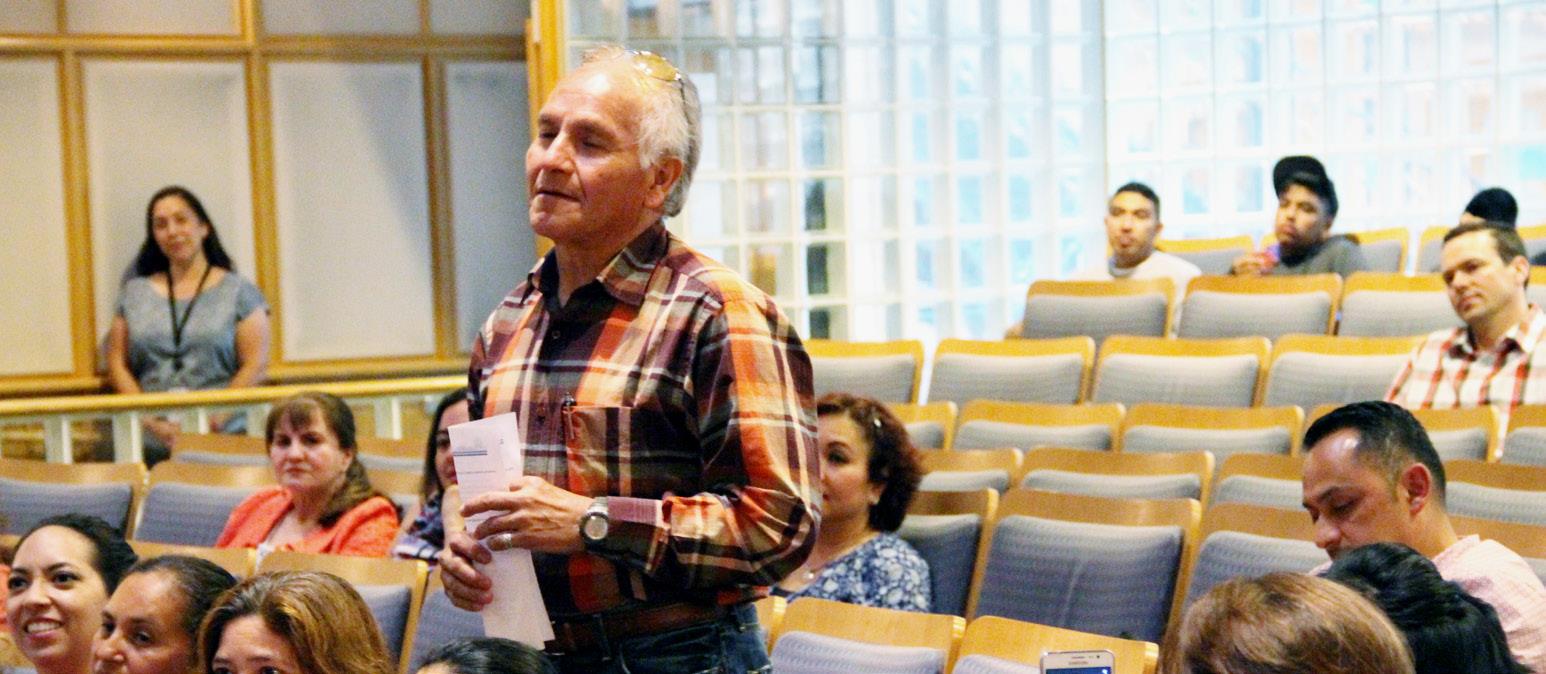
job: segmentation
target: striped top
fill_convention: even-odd
[[[583,496],[607,496],[611,529],[599,549],[572,555],[534,554],[546,607],[556,617],[677,601],[738,603],[766,595],[766,588],[801,565],[815,539],[819,485],[811,363],[791,325],[767,296],[718,263],[687,247],[658,223],[633,240],[591,282],[577,289],[561,307],[557,297],[558,271],[550,252],[489,317],[473,347],[469,374],[471,410],[475,418],[515,411],[526,439],[524,472]]]
[[[1499,411],[1503,428],[1507,429],[1508,415],[1516,405],[1546,403],[1546,363],[1535,362],[1546,358],[1546,349],[1539,348],[1546,337],[1546,315],[1540,307],[1532,304],[1525,322],[1511,329],[1491,349],[1479,350],[1472,344],[1468,328],[1454,328],[1433,332],[1415,349],[1387,392],[1384,399],[1410,409],[1448,409],[1494,405]]]

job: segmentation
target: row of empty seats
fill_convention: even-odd
[[[1308,410],[1320,405],[1382,398],[1420,338],[1367,338],[1298,334],[1282,336],[1273,343],[1263,337],[1208,339],[1119,336],[1107,338],[1097,353],[1095,341],[1089,337],[987,341],[945,339],[938,344],[932,361],[927,399],[964,405],[978,399],[1067,404],[1087,401],[1130,405],[1146,402],[1232,407],[1295,405]],[[806,344],[813,362],[816,393],[846,392],[864,395],[886,402],[918,403],[924,369],[924,348],[920,341],[850,342],[811,340]]]
[[[1131,453],[1174,452],[1208,450],[1221,461],[1236,453],[1298,454],[1302,435],[1312,422],[1337,407],[1330,403],[1305,412],[1297,406],[1253,407],[1210,407],[1141,402],[1130,407],[1117,403],[1090,403],[1071,405],[975,400],[958,413],[954,402],[939,402],[920,405],[893,403],[888,405],[905,424],[914,445],[924,449],[974,449],[1059,447]],[[1465,459],[1525,465],[1546,465],[1546,405],[1523,405],[1510,416],[1506,434],[1499,430],[1498,412],[1491,407],[1414,410],[1414,415],[1425,428],[1442,460]]]
[[[1215,238],[1162,240],[1157,243],[1159,249],[1187,260],[1198,266],[1204,274],[1227,274],[1238,257],[1257,249],[1251,237],[1244,235]],[[1397,273],[1407,269],[1411,231],[1404,227],[1354,232],[1370,271]],[[1414,267],[1418,273],[1431,273],[1439,271],[1443,237],[1453,225],[1427,227],[1420,233],[1417,259]],[[1546,252],[1546,224],[1517,228],[1531,260],[1540,252]],[[1269,233],[1261,238],[1260,245],[1265,247],[1277,244],[1275,235]]]
[[[1359,271],[1343,279],[1337,275],[1246,277],[1206,275],[1191,279],[1186,288],[1176,289],[1170,279],[1099,281],[1036,280],[1028,290],[1022,336],[1030,339],[1085,335],[1100,341],[1112,335],[1177,336],[1187,338],[1262,336],[1274,339],[1284,334],[1338,334],[1350,336],[1410,336],[1462,325],[1447,297],[1444,282],[1439,274],[1408,275]],[[1533,268],[1527,293],[1531,302],[1546,305],[1546,268]]]

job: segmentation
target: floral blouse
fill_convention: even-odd
[[[396,542],[391,553],[393,557],[424,560],[432,566],[438,562],[438,554],[444,546],[444,532],[442,514],[442,491],[435,494],[423,503],[418,515]]]
[[[792,593],[775,587],[773,592],[792,601],[805,597],[817,597],[860,605],[930,613],[932,604],[929,567],[927,563],[912,546],[893,533],[882,533],[840,558],[828,564],[810,584],[798,591]]]

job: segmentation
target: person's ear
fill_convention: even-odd
[[[1515,274],[1519,284],[1522,286],[1529,277],[1530,271],[1530,264],[1528,258],[1521,255],[1514,258],[1510,261],[1509,266]]]
[[[674,186],[682,176],[684,169],[684,162],[678,158],[667,156],[657,161],[650,171],[651,181],[647,189],[644,202],[647,207],[653,210],[662,210]]]
[[[1399,486],[1408,496],[1407,508],[1410,514],[1415,516],[1428,506],[1434,497],[1434,484],[1433,475],[1426,465],[1414,462],[1402,471],[1399,477]]]

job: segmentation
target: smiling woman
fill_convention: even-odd
[[[127,569],[136,561],[135,554],[117,531],[98,518],[73,514],[46,518],[20,539],[6,583],[5,613],[19,650],[41,674],[85,674],[90,671],[92,638],[100,626],[102,609]]]
[[[278,487],[258,491],[233,509],[216,547],[256,547],[261,555],[274,550],[384,557],[390,549],[400,521],[391,501],[373,489],[358,458],[353,414],[341,399],[326,393],[308,392],[277,402],[268,416],[265,435]]]

